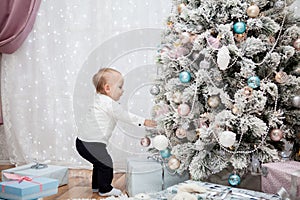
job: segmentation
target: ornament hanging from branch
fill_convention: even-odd
[[[227,69],[230,61],[230,53],[227,46],[223,46],[218,52],[217,58],[217,62],[219,69],[224,71],[225,70]]]
[[[165,150],[168,146],[169,145],[169,141],[167,137],[164,135],[158,135],[154,137],[153,140],[153,147],[156,148],[156,149],[162,151],[160,150]]]
[[[247,10],[247,15],[252,18],[254,18],[258,16],[260,12],[260,11],[259,7],[255,4],[254,4],[250,6],[249,6]]]

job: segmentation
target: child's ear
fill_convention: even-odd
[[[110,88],[109,84],[105,84],[104,87],[105,92],[108,93],[110,92]]]

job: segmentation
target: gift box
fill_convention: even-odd
[[[261,176],[262,182],[262,191],[268,193],[276,194],[282,187],[288,192],[290,196],[293,196],[300,197],[300,162],[292,161],[285,161],[287,162],[282,162],[268,163],[262,164],[262,168],[266,168],[266,175]]]
[[[139,193],[143,193],[156,192],[160,191],[168,187],[185,181],[189,179],[189,176],[187,172],[181,175],[170,172],[165,165],[163,165],[159,162],[142,157],[137,157],[133,158],[127,158],[126,185],[126,189],[129,196],[133,196]]]
[[[21,177],[21,179],[17,180],[9,180],[11,181],[0,182],[0,198],[8,199],[13,200],[30,200],[52,195],[56,194],[58,191],[58,180],[56,179],[47,178],[43,177]]]
[[[8,181],[8,180],[4,175],[3,177],[3,173],[6,173],[17,174],[21,176],[32,176],[37,177],[35,176],[57,179],[59,183],[59,186],[63,185],[68,184],[68,178],[69,174],[68,173],[68,168],[63,166],[49,165],[43,165],[47,167],[39,168],[35,168],[36,164],[32,163],[30,164],[24,165],[13,168],[8,169],[2,171],[2,181]]]

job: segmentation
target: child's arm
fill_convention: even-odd
[[[156,126],[156,122],[152,120],[144,118],[129,112],[123,109],[117,102],[113,102],[112,105],[112,113],[113,117],[123,122],[128,123],[133,125],[142,126],[142,125],[150,127],[154,127]]]

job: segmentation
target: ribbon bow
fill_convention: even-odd
[[[11,180],[15,180],[19,182],[20,183],[25,180],[26,181],[32,181],[32,178],[26,176],[22,176],[15,174],[5,173],[3,174],[7,179]]]

